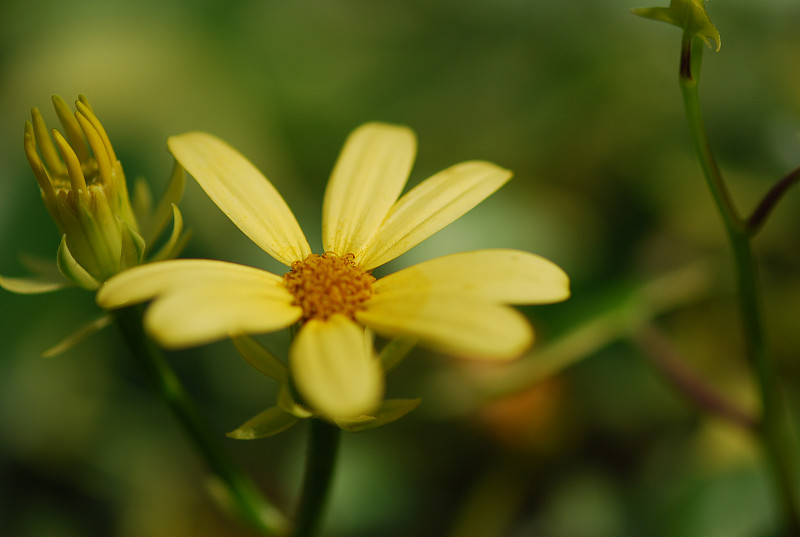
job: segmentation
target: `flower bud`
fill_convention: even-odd
[[[705,8],[704,0],[671,0],[669,7],[636,8],[631,10],[634,14],[647,18],[672,24],[683,29],[684,35],[700,37],[710,48],[712,39],[716,46],[716,51],[719,51],[721,45],[720,34],[710,19]]]
[[[53,103],[63,128],[63,134],[53,128],[52,137],[38,109],[32,109],[32,121],[25,123],[24,146],[27,157],[39,185],[44,203],[62,233],[62,240],[58,255],[58,265],[65,277],[84,288],[95,289],[100,283],[118,272],[142,262],[145,249],[145,243],[131,205],[123,171],[105,131],[84,96],[80,96],[73,114],[61,97],[53,96]]]

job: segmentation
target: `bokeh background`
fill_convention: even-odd
[[[22,150],[23,123],[35,105],[55,124],[49,97],[87,95],[110,135],[130,181],[143,175],[158,192],[171,168],[165,137],[189,130],[207,130],[227,140],[253,161],[282,192],[317,249],[323,187],[346,134],[365,120],[408,124],[419,134],[419,152],[410,185],[462,159],[485,158],[514,170],[515,179],[464,218],[392,263],[389,270],[449,252],[488,247],[518,247],[552,258],[571,275],[574,297],[565,304],[524,309],[537,327],[538,342],[528,355],[505,367],[466,364],[418,350],[388,379],[390,396],[424,398],[421,407],[398,424],[345,438],[324,536],[513,537],[744,537],[768,535],[776,523],[771,491],[757,448],[738,428],[697,408],[674,388],[652,357],[653,332],[667,338],[692,369],[740,407],[756,412],[754,392],[742,352],[725,239],[689,144],[676,78],[680,30],[629,15],[634,0],[490,1],[461,0],[362,1],[85,1],[10,0],[0,7],[0,274],[23,275],[20,252],[54,259],[59,237],[43,206]],[[135,367],[113,329],[104,330],[58,358],[42,359],[41,352],[99,313],[88,293],[71,290],[40,296],[0,295],[0,536],[212,537],[248,534],[222,514],[210,498],[203,464]],[[800,4],[793,0],[714,0],[707,7],[722,36],[722,50],[705,56],[701,94],[710,137],[741,211],[749,211],[776,180],[800,164]],[[800,242],[800,194],[793,189],[757,240],[769,340],[788,396],[797,409],[800,375]],[[221,436],[275,401],[275,385],[238,358],[228,342],[170,355],[170,360]],[[233,454],[283,507],[292,508],[303,462],[305,429],[303,424],[275,438],[246,442],[222,439]],[[232,260],[279,271],[278,265],[251,243],[189,182],[181,211],[195,233],[186,255]],[[264,338],[279,353],[285,352],[287,335]]]

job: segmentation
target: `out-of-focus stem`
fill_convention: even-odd
[[[800,167],[790,172],[773,186],[763,199],[759,205],[748,219],[747,223],[747,227],[751,235],[755,235],[762,227],[770,213],[791,187],[800,182]]]
[[[633,339],[655,366],[664,376],[686,396],[699,406],[748,430],[754,431],[758,425],[757,419],[741,408],[725,398],[688,366],[671,343],[653,324],[643,326],[639,332],[635,334]]]
[[[224,485],[229,498],[243,520],[262,535],[284,535],[288,525],[285,517],[280,511],[264,498],[258,489],[240,468],[234,464],[220,444],[217,437],[212,433],[178,378],[171,369],[160,350],[146,335],[142,328],[141,309],[136,306],[115,311],[114,316],[132,355],[137,360],[162,399],[175,416],[204,458],[209,467]]]
[[[332,482],[341,434],[341,430],[336,426],[320,419],[311,419],[310,424],[309,439],[305,473],[297,516],[295,522],[295,527],[292,537],[312,537],[316,535],[319,529]]]

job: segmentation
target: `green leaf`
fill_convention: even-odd
[[[262,345],[249,336],[245,335],[237,336],[231,338],[234,345],[241,356],[253,367],[263,374],[283,384],[289,383],[288,367]]]
[[[712,39],[716,45],[716,51],[720,51],[721,43],[720,34],[708,16],[703,0],[671,0],[669,8],[663,7],[639,8],[631,9],[632,13],[645,18],[669,23],[682,28],[685,34],[700,37],[710,48]]]
[[[101,284],[75,260],[70,251],[66,239],[66,235],[63,235],[57,254],[57,263],[61,272],[66,278],[82,288],[89,290],[96,290]]]
[[[374,416],[363,416],[356,419],[341,420],[336,420],[336,424],[341,428],[349,432],[361,432],[391,423],[401,418],[419,406],[421,399],[417,398],[415,399],[392,399],[383,401],[380,407]]]
[[[283,411],[280,407],[274,406],[263,411],[243,424],[235,430],[227,433],[228,437],[236,439],[247,440],[273,436],[288,429],[297,423],[300,419]]]
[[[109,315],[105,315],[82,326],[55,345],[43,352],[43,357],[50,358],[63,353],[72,348],[93,334],[109,325],[113,318]]]
[[[416,340],[411,338],[399,337],[395,337],[388,342],[382,349],[379,356],[380,361],[384,369],[387,373],[399,365],[407,356],[416,344]]]

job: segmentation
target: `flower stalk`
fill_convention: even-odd
[[[760,291],[751,242],[753,230],[759,226],[764,217],[758,216],[755,223],[743,220],[738,214],[709,145],[701,115],[698,93],[699,67],[703,50],[699,40],[691,32],[684,31],[679,79],[683,97],[686,116],[696,154],[705,178],[721,216],[732,252],[746,354],[756,377],[762,408],[762,413],[756,430],[766,453],[782,508],[785,527],[790,535],[800,536],[800,495],[794,443],[789,431],[788,412],[781,394],[772,358],[767,351],[761,309]],[[766,215],[785,189],[796,180],[794,173],[777,186],[783,185],[776,196],[767,196],[765,209],[756,211],[755,215]]]
[[[337,455],[340,442],[341,429],[337,426],[321,419],[311,419],[310,424],[308,449],[305,472],[295,526],[292,537],[313,537],[318,533],[324,513],[333,479]]]
[[[173,413],[204,458],[208,466],[224,485],[229,499],[243,521],[263,535],[280,535],[286,532],[287,522],[283,514],[267,500],[241,469],[233,463],[219,443],[216,435],[212,433],[178,378],[169,366],[160,350],[144,333],[141,321],[141,307],[131,307],[114,311],[114,318],[133,356],[140,365],[165,403]]]

